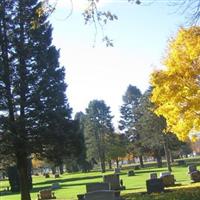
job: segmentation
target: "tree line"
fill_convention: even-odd
[[[138,157],[140,162],[140,166],[144,167],[143,157],[152,157],[156,159],[158,167],[162,167],[162,157],[165,156],[168,161],[168,167],[171,172],[170,164],[174,158],[191,153],[191,149],[188,142],[183,142],[178,139],[176,135],[170,132],[166,133],[167,127],[165,118],[157,116],[154,112],[155,105],[151,102],[150,98],[152,94],[152,88],[148,89],[143,95],[136,86],[129,85],[123,97],[123,104],[120,109],[121,117],[119,124],[119,131],[114,130],[112,123],[112,118],[110,108],[103,100],[92,100],[89,104],[85,114],[81,112],[77,114],[83,125],[83,131],[86,155],[85,153],[85,159],[93,164],[100,163],[101,171],[105,172],[106,162],[110,169],[112,168],[112,163],[115,162],[115,167],[119,167],[119,160],[129,155],[133,159],[128,161],[134,162],[134,158]]]

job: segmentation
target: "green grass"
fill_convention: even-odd
[[[52,177],[47,179],[42,176],[33,176],[33,188],[34,188],[31,192],[32,200],[36,199],[38,192],[42,189],[50,187],[54,182],[59,182],[62,188],[55,190],[55,194],[57,198],[68,199],[73,200],[77,199],[77,194],[81,194],[85,193],[85,184],[93,182],[102,182],[102,173],[98,172],[91,172],[89,173],[81,173],[65,174],[60,177],[56,179]],[[130,196],[132,193],[145,192],[146,190],[146,181],[149,177],[149,172],[157,172],[158,174],[164,171],[167,171],[167,168],[144,168],[146,169],[136,170],[136,175],[131,177],[127,177],[127,170],[122,170],[120,178],[122,178],[125,186],[126,186],[126,190],[122,191],[122,195],[126,197],[135,198]],[[173,173],[177,181],[176,180],[176,184],[180,186],[173,187],[176,189],[182,187],[196,186],[200,186],[200,183],[192,184],[189,177],[187,173],[187,166],[173,166]],[[1,192],[0,200],[20,200],[20,194],[13,194],[9,192]],[[8,186],[8,181],[0,181],[0,191],[1,191]],[[114,173],[112,172],[108,172],[104,174]]]

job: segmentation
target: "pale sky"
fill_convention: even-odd
[[[66,69],[66,83],[68,84],[67,95],[70,105],[73,109],[73,114],[80,111],[84,112],[88,105],[89,101],[96,99],[105,101],[107,105],[111,107],[112,113],[115,117],[113,121],[116,128],[120,115],[119,110],[122,103],[122,98],[129,84],[136,86],[143,92],[149,87],[149,75],[153,70],[161,67],[162,59],[165,55],[165,51],[167,47],[167,41],[176,33],[178,28],[186,21],[184,16],[177,12],[176,8],[167,6],[164,0],[150,5],[139,6],[129,3],[125,0],[104,0],[100,9],[109,10],[117,15],[119,19],[117,21],[108,23],[105,28],[104,32],[114,40],[114,47],[107,48],[101,40],[102,34],[99,29],[96,39],[95,47],[93,47],[95,35],[95,30],[93,25],[85,25],[84,22],[81,9],[85,6],[84,0],[76,0],[73,6],[73,12],[71,16],[67,18],[70,11],[70,0],[59,0],[63,5],[58,5],[56,10],[51,17],[51,22],[53,25],[53,42],[60,51],[60,62]]]

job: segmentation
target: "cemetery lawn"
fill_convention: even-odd
[[[167,171],[167,168],[146,168],[138,170],[135,170],[136,175],[129,177],[127,175],[128,170],[122,170],[120,177],[127,189],[121,192],[122,196],[129,200],[145,200],[156,199],[165,200],[163,199],[172,200],[195,200],[200,199],[200,183],[191,183],[190,178],[187,173],[187,166],[174,166],[172,169],[175,176],[176,182],[176,186],[167,190],[177,190],[177,192],[167,192],[158,196],[158,194],[146,195],[140,193],[146,192],[146,181],[149,177],[149,173],[153,172],[157,172],[159,177],[159,173]],[[59,182],[61,188],[54,191],[57,198],[68,200],[77,200],[77,194],[85,194],[85,184],[93,182],[102,182],[102,173],[98,172],[90,172],[88,173],[78,173],[64,174],[59,178],[55,179],[52,175],[50,178],[45,178],[42,176],[33,176],[33,189],[31,192],[32,200],[37,199],[37,195],[40,190],[51,187],[52,183]],[[13,194],[8,191],[3,191],[8,185],[9,187],[8,181],[0,181],[0,200],[20,200],[20,194]],[[104,174],[109,174],[114,173],[111,171]],[[184,193],[189,194],[188,198]],[[192,192],[186,192],[190,190]],[[194,188],[197,187],[197,189]]]

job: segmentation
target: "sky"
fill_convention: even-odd
[[[68,84],[67,95],[70,105],[73,109],[73,114],[80,111],[85,112],[89,102],[95,99],[100,100],[104,100],[107,106],[111,107],[111,113],[114,117],[113,123],[116,128],[120,117],[119,109],[123,103],[122,98],[129,84],[136,86],[143,92],[149,87],[149,76],[153,70],[162,68],[162,60],[166,55],[167,45],[170,38],[175,36],[179,27],[185,25],[186,18],[176,7],[167,5],[166,1],[162,0],[154,3],[150,3],[143,5],[137,5],[129,3],[125,0],[100,0],[99,8],[106,11],[109,10],[118,16],[118,20],[108,23],[104,28],[104,34],[109,36],[113,41],[115,47],[107,47],[102,41],[103,33],[99,27],[95,38],[95,29],[93,24],[85,25],[82,13],[85,6],[84,0],[74,0],[72,15],[70,0],[59,0],[56,9],[50,18],[53,28],[53,43],[60,51],[60,62],[66,69],[66,83]]]

